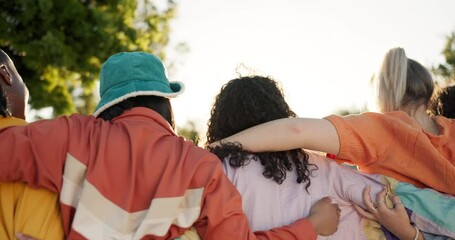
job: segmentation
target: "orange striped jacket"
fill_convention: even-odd
[[[146,108],[139,107],[128,111],[111,121],[106,121],[89,116],[73,115],[50,120],[37,121],[26,126],[13,127],[0,130],[0,177],[0,181],[26,181],[29,185],[43,187],[59,193],[62,214],[66,236],[70,239],[171,239],[182,235],[187,229],[194,227],[202,239],[316,239],[312,224],[303,218],[291,225],[273,230],[253,233],[249,228],[247,219],[242,210],[241,196],[223,173],[220,160],[213,154],[176,135],[170,126],[158,113]]]

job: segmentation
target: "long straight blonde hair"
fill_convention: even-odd
[[[433,94],[435,84],[429,71],[419,63],[414,60],[407,58],[404,48],[393,48],[388,51],[385,56],[378,75],[374,80],[374,82],[376,93],[376,99],[378,110],[381,112],[397,111],[411,108],[414,109],[422,105],[428,106],[430,100]]]

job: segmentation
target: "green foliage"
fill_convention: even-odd
[[[199,132],[197,130],[196,123],[192,121],[188,121],[183,127],[178,127],[177,130],[178,135],[183,137],[188,140],[192,141],[197,145],[199,144],[199,140],[200,140],[199,136]]]
[[[342,116],[344,116],[354,114],[360,114],[368,111],[366,106],[363,106],[363,107],[359,109],[360,108],[354,108],[356,107],[349,109],[340,109],[335,112],[335,114]]]
[[[446,82],[454,82],[455,80],[455,32],[453,32],[447,36],[446,40],[446,44],[443,50],[442,54],[444,55],[446,63],[442,64],[435,68],[433,68],[433,72],[438,75],[442,77],[443,77]]]
[[[54,115],[66,114],[78,111],[85,114],[92,113],[95,106],[94,88],[99,75],[101,64],[112,54],[123,51],[145,51],[152,52],[163,58],[165,57],[164,49],[168,42],[169,26],[169,21],[173,18],[176,6],[172,0],[167,1],[166,9],[160,10],[150,1],[143,0],[139,2],[135,0],[34,0],[0,0],[0,28],[3,32],[0,36],[0,47],[11,56],[31,92],[31,106],[35,109],[52,106],[54,110]],[[140,10],[137,5],[141,4]]]

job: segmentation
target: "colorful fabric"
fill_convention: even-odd
[[[201,239],[315,239],[315,231],[308,220],[298,220],[293,225],[265,232],[251,232],[246,217],[241,208],[241,196],[225,176],[219,159],[211,153],[176,135],[169,124],[157,113],[147,108],[138,107],[128,111],[111,121],[106,121],[89,116],[74,115],[55,119],[38,121],[22,127],[5,128],[0,130],[0,167],[0,181],[24,181],[33,186],[38,186],[60,193],[60,202],[65,232],[69,239],[171,239],[179,237],[189,228],[194,227]]]
[[[242,195],[243,208],[253,229],[258,230],[268,229],[279,226],[285,225],[298,219],[309,215],[311,207],[315,202],[325,196],[329,196],[340,206],[341,212],[340,222],[337,233],[327,237],[318,236],[318,239],[391,239],[395,237],[378,223],[364,219],[353,209],[352,202],[364,207],[362,194],[365,187],[370,185],[372,196],[382,190],[383,184],[389,184],[394,192],[399,195],[407,208],[412,211],[411,219],[421,230],[441,236],[452,236],[452,229],[451,212],[455,211],[454,197],[446,195],[427,189],[423,190],[419,189],[407,190],[412,185],[394,180],[377,174],[365,174],[345,165],[341,165],[318,154],[309,152],[309,163],[316,165],[318,169],[313,171],[311,175],[311,184],[306,192],[306,184],[297,184],[297,174],[292,171],[287,173],[285,181],[280,185],[274,181],[263,176],[263,167],[260,162],[253,160],[246,166],[239,168],[233,168],[228,164],[229,160],[225,159],[223,163],[226,174]],[[420,193],[424,192],[439,201],[425,201],[429,198],[422,199],[420,194],[416,195],[416,191]],[[440,214],[441,209],[449,209],[449,215]],[[423,211],[427,214],[424,222],[421,218]]]
[[[15,233],[23,233],[38,239],[64,239],[64,235],[58,200],[58,195],[45,189],[36,189],[29,187],[23,183],[0,183],[0,239],[8,240],[16,239]],[[0,127],[24,125],[28,124],[24,120],[15,118],[6,118],[0,117]],[[13,158],[4,159],[6,161],[13,161]],[[0,166],[5,166],[6,162]]]
[[[444,193],[455,195],[455,188],[453,184],[455,180],[455,141],[451,141],[451,137],[455,136],[455,120],[442,117],[435,117],[434,119],[439,128],[439,135],[434,135],[423,130],[418,123],[403,112],[390,112],[385,114],[373,113],[367,113],[342,117],[334,115],[325,118],[335,126],[340,140],[340,149],[337,155],[338,160],[359,166],[360,170],[367,173],[376,173],[392,177],[402,182],[407,182],[419,187],[428,187]]]
[[[411,223],[419,228],[427,239],[455,239],[455,197],[448,194],[443,194],[432,189],[426,188],[418,188],[409,183],[401,182],[395,179],[386,176],[376,175],[375,177],[383,183],[389,185],[391,193],[399,196],[410,218]],[[382,239],[389,240],[396,240],[397,238],[386,229],[375,222],[370,220],[364,219],[362,224],[365,230],[366,234],[368,240]],[[389,201],[386,202],[389,207],[393,207],[393,204]]]

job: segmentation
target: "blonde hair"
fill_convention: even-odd
[[[416,108],[422,105],[428,106],[428,105],[433,93],[435,84],[428,70],[419,63],[411,59],[407,58],[404,48],[393,48],[388,51],[385,56],[378,75],[375,79],[375,84],[377,107],[380,112],[385,112],[401,110],[405,108]]]

